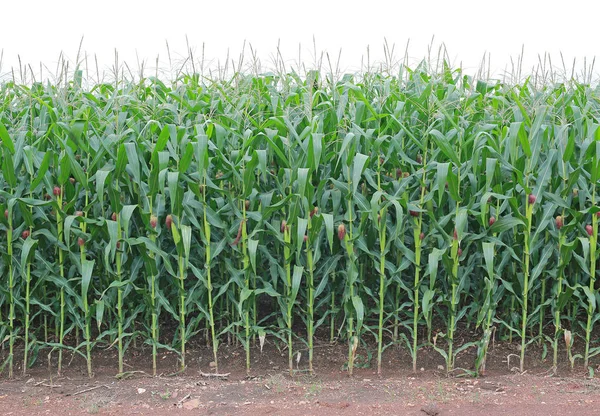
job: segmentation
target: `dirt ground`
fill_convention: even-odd
[[[383,377],[378,377],[374,367],[356,369],[353,377],[349,378],[343,368],[346,345],[317,345],[315,360],[316,375],[309,377],[302,357],[293,378],[286,371],[287,353],[268,344],[261,354],[259,349],[253,350],[252,377],[246,377],[243,348],[221,345],[220,373],[230,373],[226,379],[202,376],[210,372],[211,350],[201,346],[192,347],[187,357],[188,367],[184,374],[173,374],[177,367],[176,355],[167,352],[160,355],[160,376],[151,377],[150,350],[127,350],[127,377],[116,378],[116,354],[111,349],[94,356],[95,378],[88,379],[84,360],[67,354],[66,367],[59,377],[55,371],[55,361],[51,362],[53,371],[49,371],[46,363],[39,360],[27,374],[8,381],[4,374],[0,380],[0,415],[70,415],[87,414],[110,415],[321,415],[440,415],[512,415],[600,415],[600,380],[592,378],[580,365],[572,372],[569,367],[561,368],[557,376],[551,375],[551,361],[541,359],[541,351],[528,350],[527,372],[521,374],[514,369],[518,359],[513,356],[508,364],[506,357],[516,352],[511,345],[496,344],[489,359],[487,376],[478,378],[454,376],[448,377],[442,366],[442,358],[431,349],[420,350],[419,361],[423,366],[415,375],[411,369],[411,359],[403,350],[391,348],[385,351]],[[468,351],[456,363],[466,368],[473,358]],[[22,369],[16,367],[16,374],[22,374]]]

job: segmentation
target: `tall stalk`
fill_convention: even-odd
[[[449,316],[448,339],[447,372],[452,372],[454,365],[454,357],[453,353],[454,341],[454,336],[456,328],[456,318],[458,302],[457,289],[459,281],[458,275],[460,250],[459,244],[459,240],[456,234],[456,228],[455,233],[451,248],[452,265],[451,276],[451,292]],[[458,208],[458,202],[457,204],[457,210]]]
[[[62,368],[65,322],[65,309],[66,305],[65,300],[65,290],[63,285],[60,286],[60,314],[59,343],[58,374],[61,374]],[[56,210],[56,216],[58,235],[58,242],[63,244],[64,238],[64,225],[61,213],[63,206],[62,198],[63,192],[63,187],[54,187],[53,193],[56,197],[56,201],[57,205]],[[62,283],[66,280],[64,268],[64,253],[59,244],[57,245],[59,264],[59,272]]]
[[[307,339],[309,358],[309,373],[311,376],[314,372],[313,367],[313,358],[314,318],[314,268],[312,244],[311,237],[312,223],[311,219],[315,210],[309,215],[306,238],[306,249],[308,273],[307,286]]]
[[[338,235],[341,235],[340,240],[342,240],[345,245],[348,257],[347,274],[347,282],[349,297],[349,302],[353,302],[355,294],[355,282],[358,276],[358,270],[356,266],[356,260],[354,253],[354,248],[352,240],[352,222],[349,222],[348,232],[342,232],[338,231]],[[355,336],[354,315],[351,311],[347,319],[348,323],[347,325],[349,350],[348,351],[348,372],[349,376],[353,375],[354,362],[356,354],[356,350],[358,345],[358,334]],[[349,201],[349,210],[351,210],[351,204]]]
[[[355,295],[355,285],[359,274],[357,264],[358,260],[354,251],[353,234],[353,193],[348,194],[347,208],[348,228],[347,232],[343,222],[338,227],[338,237],[341,243],[345,246],[347,257],[346,282],[348,293],[348,299],[345,300],[349,304],[346,309],[350,312],[347,318],[348,354],[348,371],[349,377],[353,375],[354,362],[359,341],[359,331],[358,324],[355,332],[355,314],[358,319],[358,312],[356,308],[360,298]],[[355,193],[358,184],[351,182],[350,168],[348,168],[348,180],[349,190],[353,185]],[[357,159],[355,159],[354,172],[356,175],[357,165]]]
[[[394,319],[392,339],[394,343],[398,341],[398,333],[400,324],[399,313],[401,297],[401,283],[397,283],[394,295]],[[398,266],[400,263],[398,260]]]
[[[88,292],[94,265],[94,260],[90,261],[86,260],[85,257],[84,250],[81,253],[81,269],[82,279],[81,290],[82,302],[84,313],[85,329],[86,357],[88,378],[93,378],[91,351],[91,329],[90,331],[91,321],[90,310],[88,302]]]
[[[520,371],[524,372],[524,364],[526,344],[526,332],[528,313],[529,280],[530,269],[530,259],[531,251],[530,242],[533,208],[537,197],[531,193],[526,199],[526,228],[524,234],[524,262],[523,277],[522,300],[521,338],[520,365]]]
[[[456,201],[455,228],[451,248],[451,252],[452,266],[450,279],[451,283],[451,291],[449,317],[448,334],[448,345],[447,368],[447,372],[453,371],[454,365],[454,337],[456,329],[456,319],[459,300],[459,296],[457,292],[459,281],[459,264],[461,251],[459,238],[463,230],[458,229],[460,201]],[[457,182],[460,188],[461,175],[460,174],[460,166],[457,166]]]
[[[331,289],[330,312],[330,343],[333,343],[335,340],[335,298],[336,294],[335,289],[335,279],[336,275],[334,271],[331,274]]]
[[[91,284],[91,274],[94,262],[92,260],[91,265],[85,266],[90,268],[89,272],[90,276],[85,275],[89,270],[84,270],[84,264],[90,264],[85,262],[87,262],[85,241],[82,236],[78,240],[78,244],[80,251],[80,259],[82,278],[82,298],[84,310],[85,331],[86,351],[86,356],[88,376],[91,378],[93,375],[91,349],[92,351],[91,338],[91,311],[88,302],[88,294],[89,284]],[[81,229],[84,236],[87,230],[87,224],[84,219],[88,217],[86,212],[80,212],[76,214],[82,216]],[[89,206],[89,192],[86,187],[85,194],[85,206]],[[89,279],[87,285],[83,285],[85,278]],[[86,173],[87,178],[89,182],[89,173]]]
[[[412,211],[411,214],[414,218],[413,233],[415,248],[415,266],[413,288],[413,326],[412,331],[413,343],[412,348],[413,368],[413,372],[417,372],[418,338],[418,327],[420,307],[420,302],[419,298],[420,286],[421,258],[422,241],[421,237],[422,229],[422,211],[416,212]],[[425,180],[426,174],[425,165],[426,154],[423,158],[423,174],[420,189],[419,209],[422,208],[425,195]]]
[[[24,346],[23,369],[23,376],[25,376],[28,368],[28,355],[30,346],[29,341],[30,319],[30,313],[31,275],[31,257],[30,250],[32,250],[35,243],[31,236],[31,230],[29,230],[29,234],[24,243],[22,257],[26,261],[25,282],[25,308],[24,325],[25,329],[24,334]]]
[[[29,350],[30,346],[29,342],[30,320],[30,308],[31,304],[30,300],[31,288],[31,258],[30,251],[36,243],[32,240],[30,240],[32,231],[32,227],[29,227],[22,250],[22,262],[26,260],[26,269],[24,277],[25,279],[25,305],[24,328],[25,326],[24,335],[24,346],[23,369],[23,376],[25,376],[27,371],[28,366]],[[30,181],[33,181],[33,172],[30,172]],[[31,216],[33,214],[33,210],[30,205],[29,210]],[[33,194],[30,190],[29,197],[33,199]]]
[[[555,375],[558,368],[558,346],[560,333],[562,329],[561,324],[561,309],[560,304],[563,287],[564,270],[565,264],[563,260],[562,248],[565,242],[565,235],[561,230],[564,224],[564,214],[556,218],[556,224],[559,236],[558,241],[558,273],[556,283],[555,308],[554,311],[554,328],[555,326],[553,345],[553,371]]]
[[[486,370],[487,355],[490,341],[492,337],[492,328],[493,318],[495,314],[496,308],[494,301],[494,290],[496,287],[496,278],[494,264],[496,253],[495,242],[482,242],[482,248],[487,275],[485,281],[485,285],[486,299],[485,304],[488,310],[484,310],[485,314],[484,321],[484,331],[482,343],[476,363],[476,370],[478,374],[484,375]],[[495,216],[489,216],[488,221],[489,228],[492,227],[497,220]],[[497,201],[495,212],[497,216],[500,211],[500,201]],[[497,238],[497,232],[493,231],[492,233],[493,239]]]
[[[215,365],[215,372],[218,372],[218,359],[217,355],[218,347],[218,341],[215,330],[214,311],[212,288],[211,269],[211,227],[207,218],[206,185],[206,173],[205,171],[204,179],[204,183],[202,187],[203,207],[203,222],[206,241],[205,250],[205,262],[207,286],[209,321],[212,342],[213,358]]]
[[[547,278],[542,278],[541,296],[540,303],[539,312],[538,335],[539,339],[538,344],[540,347],[543,341],[543,336],[544,318],[546,310],[545,311],[546,291],[546,284]]]
[[[291,232],[290,227],[284,220],[281,227],[284,235],[284,267],[286,278],[286,287],[287,311],[286,318],[288,353],[288,368],[290,376],[293,376],[293,341],[292,337],[293,335],[292,328],[293,318],[292,311],[293,313],[292,286],[291,261],[291,251],[290,247],[291,241]]]
[[[151,323],[152,351],[152,362],[153,376],[156,377],[157,373],[157,350],[159,339],[159,333],[157,299],[157,285],[158,287],[156,264],[156,257],[154,251],[149,251],[148,255],[151,263],[150,268],[150,289]],[[150,210],[150,223],[152,228],[155,229],[158,223],[158,219],[152,212],[152,207]],[[156,244],[156,233],[152,231],[149,238],[152,244]]]
[[[14,361],[14,343],[16,334],[15,329],[15,285],[13,263],[13,225],[11,209],[7,209],[6,212],[8,214],[7,218],[8,222],[7,235],[7,250],[9,265],[8,283],[9,295],[9,312],[8,316],[9,324],[9,355],[8,359],[9,371],[8,377],[12,379],[14,375],[13,373]]]
[[[483,242],[482,247],[487,274],[485,282],[485,293],[486,299],[485,304],[487,308],[485,312],[484,320],[483,337],[482,342],[476,363],[476,370],[478,374],[484,375],[486,370],[486,363],[488,350],[492,332],[492,324],[493,312],[495,309],[493,305],[493,291],[495,287],[494,282],[495,278],[494,273],[495,273],[494,268],[495,246],[494,242]]]
[[[382,366],[383,332],[384,316],[384,305],[386,285],[385,264],[385,252],[386,240],[385,209],[380,210],[379,218],[380,250],[379,279],[379,311],[378,334],[378,344],[377,373],[381,376]]]
[[[178,253],[178,267],[179,299],[179,321],[180,343],[180,352],[181,356],[180,361],[180,370],[184,372],[186,365],[185,361],[186,349],[186,316],[185,293],[185,274],[183,253]]]
[[[378,332],[377,368],[378,375],[381,375],[382,369],[383,331],[384,317],[384,305],[386,285],[385,262],[386,240],[386,209],[381,207],[378,214],[378,220],[377,224],[379,237],[380,258],[379,269],[379,309]],[[381,192],[381,158],[378,158],[378,164],[377,179],[378,191]]]
[[[250,267],[250,261],[248,251],[248,240],[246,224],[246,216],[245,201],[242,204],[242,220],[240,224],[241,230],[243,261],[243,268],[245,272],[244,287],[248,292],[250,289],[250,276],[251,272]],[[250,310],[251,308],[249,300],[246,300],[247,307],[246,305],[244,312],[245,342],[246,364],[246,372],[249,377],[250,374],[251,363],[250,356],[250,339],[251,335]]]
[[[123,291],[122,286],[120,283],[117,288],[117,322],[118,330],[117,334],[118,338],[118,365],[119,373],[123,373],[124,366],[123,365],[124,354],[123,345],[123,325],[124,321],[123,308]],[[117,282],[121,283],[122,279],[122,255],[121,250],[123,249],[121,241],[122,237],[121,221],[120,214],[116,214],[117,230],[116,264],[116,276]]]
[[[590,270],[589,293],[594,294],[595,292],[596,270],[596,255],[598,231],[598,217],[595,212],[592,215],[592,221],[591,232],[590,234],[589,224],[586,228],[589,238],[590,250],[589,248],[590,260]],[[587,318],[586,329],[586,341],[584,357],[584,368],[587,369],[589,361],[590,339],[593,325],[592,321],[596,307],[596,296],[592,296],[588,298]],[[595,206],[595,184],[593,184],[593,189],[591,199],[592,206]]]

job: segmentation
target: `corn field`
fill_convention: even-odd
[[[437,74],[420,65],[397,76],[376,72],[337,78],[321,72],[251,75],[237,74],[228,80],[210,81],[195,75],[183,75],[168,85],[157,78],[102,83],[83,89],[80,71],[68,85],[6,82],[0,85],[0,137],[1,141],[0,214],[0,333],[4,373],[13,378],[16,367],[24,372],[49,353],[59,374],[74,354],[86,360],[89,377],[94,375],[94,351],[110,348],[119,352],[114,371],[120,374],[135,342],[144,342],[155,375],[160,352],[176,352],[182,372],[186,367],[186,343],[209,340],[216,371],[229,365],[218,355],[221,344],[238,343],[244,348],[247,372],[251,374],[251,357],[268,341],[287,355],[290,373],[319,371],[313,357],[315,339],[348,344],[347,373],[370,356],[379,373],[386,371],[382,356],[403,349],[410,353],[414,372],[420,366],[419,351],[426,346],[441,354],[450,373],[459,354],[472,351],[472,375],[484,373],[493,338],[519,344],[520,371],[527,369],[528,347],[535,344],[548,352],[555,372],[560,362],[587,367],[600,348],[595,327],[600,296],[596,287],[599,207],[596,192],[600,171],[600,95],[597,88],[581,82],[535,85],[529,80],[516,84],[477,80],[447,66]],[[478,336],[458,344],[457,331],[469,328]],[[305,360],[295,363],[300,351]]]

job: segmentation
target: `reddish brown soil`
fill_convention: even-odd
[[[85,362],[76,356],[70,363],[70,354],[66,355],[67,366],[60,377],[56,375],[54,357],[51,373],[40,359],[28,373],[13,380],[0,379],[0,415],[67,415],[88,414],[111,415],[247,415],[263,414],[284,415],[428,415],[478,415],[494,416],[555,415],[600,415],[600,381],[589,378],[580,365],[572,372],[568,367],[560,369],[558,376],[551,376],[551,362],[540,359],[541,352],[532,347],[528,351],[527,371],[523,374],[516,372],[517,358],[511,357],[510,368],[506,362],[506,356],[516,353],[514,347],[496,343],[488,362],[488,376],[476,379],[468,377],[449,377],[439,366],[443,364],[442,358],[429,348],[420,350],[419,361],[424,368],[414,375],[411,370],[411,360],[405,351],[393,348],[386,350],[382,377],[377,376],[374,368],[358,368],[350,379],[342,368],[347,350],[345,345],[317,345],[315,361],[316,376],[307,375],[305,358],[301,357],[295,377],[290,377],[285,370],[287,354],[268,343],[262,355],[258,348],[252,352],[252,378],[246,379],[243,349],[222,345],[219,371],[232,374],[225,380],[204,378],[200,373],[210,371],[211,352],[208,348],[199,346],[192,347],[187,357],[188,367],[184,375],[168,375],[176,370],[176,358],[171,352],[160,355],[160,377],[150,377],[150,350],[131,350],[127,352],[128,379],[116,379],[116,354],[111,350],[95,355],[95,378],[87,379]],[[468,350],[458,359],[457,366],[470,367],[473,358]]]

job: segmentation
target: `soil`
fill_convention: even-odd
[[[413,374],[411,358],[404,349],[390,347],[384,353],[383,375],[377,376],[375,367],[357,368],[350,379],[344,369],[346,345],[317,344],[315,348],[315,376],[308,376],[306,358],[301,355],[294,376],[290,377],[287,370],[287,352],[267,342],[262,353],[259,347],[253,348],[251,377],[246,377],[244,349],[222,344],[219,359],[219,373],[229,373],[227,378],[204,377],[211,372],[211,350],[204,346],[191,344],[186,357],[188,366],[184,374],[177,374],[177,356],[169,351],[160,354],[160,376],[151,377],[151,350],[130,348],[126,354],[127,373],[116,379],[116,351],[106,350],[94,355],[95,378],[87,378],[85,361],[79,356],[65,355],[65,368],[60,376],[56,374],[56,356],[51,359],[51,372],[40,357],[26,375],[7,380],[4,372],[0,381],[0,413],[4,415],[70,415],[87,414],[110,415],[249,415],[261,414],[284,415],[438,415],[512,415],[600,415],[600,380],[594,378],[578,364],[573,371],[568,365],[559,369],[558,376],[551,373],[551,358],[541,359],[543,349],[531,344],[527,351],[527,372],[517,372],[516,346],[496,342],[489,355],[486,377],[474,378],[459,370],[448,376],[444,370],[442,357],[430,347],[419,350],[419,363],[424,366]],[[469,367],[473,360],[474,351],[467,350],[457,358],[457,366]],[[16,366],[15,373],[20,375],[23,370]],[[562,361],[567,361],[562,350]]]

